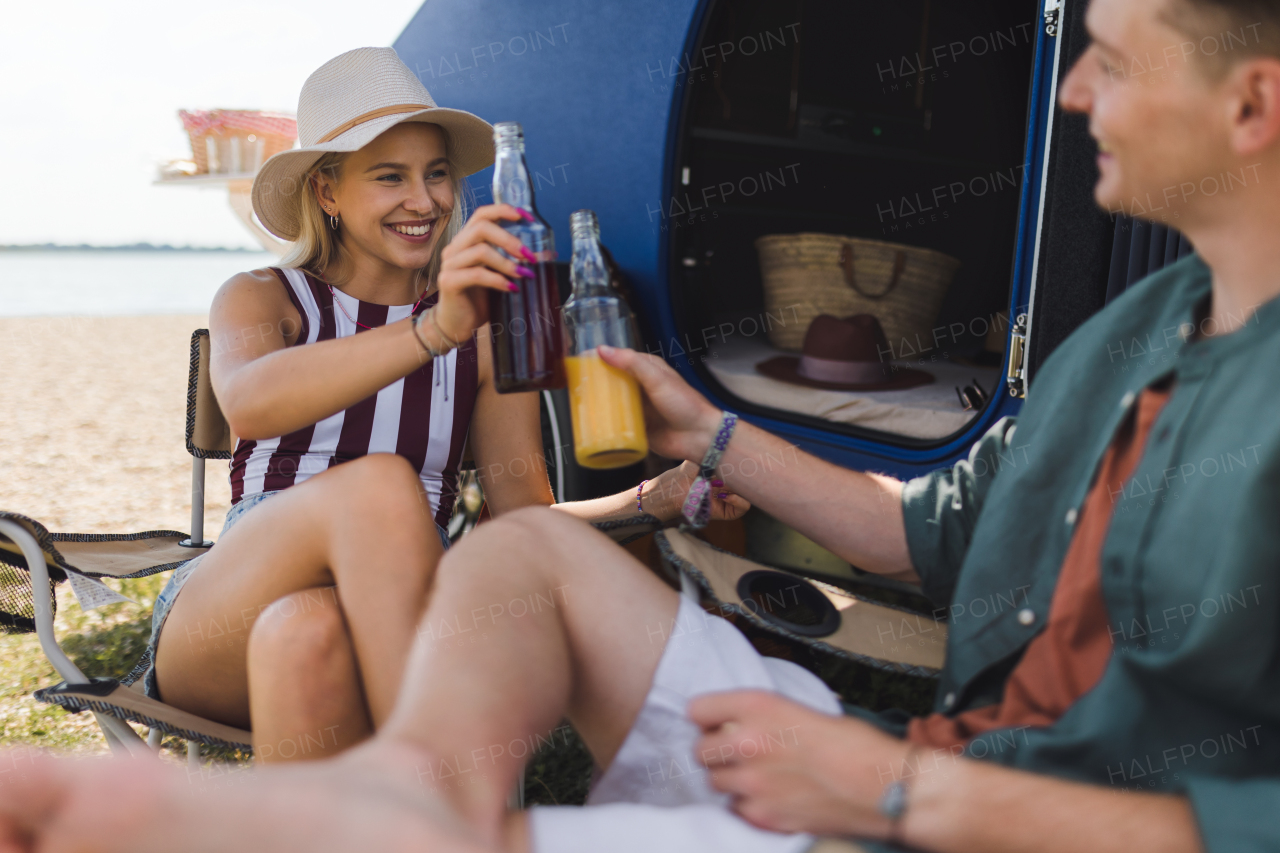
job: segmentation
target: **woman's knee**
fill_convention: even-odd
[[[380,452],[369,454],[336,467],[333,471],[343,473],[343,479],[384,487],[404,486],[421,487],[418,474],[404,457],[393,453]]]
[[[352,656],[350,640],[345,620],[334,587],[318,587],[293,593],[274,602],[259,615],[249,634],[248,660],[251,671],[267,668],[275,672],[301,671],[316,673],[346,665]]]
[[[344,514],[356,509],[396,523],[406,521],[409,516],[416,518],[425,512],[429,514],[429,503],[418,474],[402,456],[389,453],[375,453],[343,464],[332,470],[342,473],[331,482],[337,502],[345,505]]]

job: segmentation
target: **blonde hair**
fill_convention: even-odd
[[[341,286],[349,280],[350,274],[341,251],[340,230],[331,229],[328,216],[322,209],[316,194],[317,176],[323,173],[335,180],[345,159],[350,155],[346,152],[331,152],[322,156],[303,178],[299,204],[299,233],[291,248],[281,260],[281,266],[303,270],[332,284]],[[439,272],[443,249],[463,227],[472,206],[473,192],[458,168],[450,160],[449,169],[454,205],[442,234],[427,265],[417,270],[418,277],[427,279],[427,290],[433,285]]]

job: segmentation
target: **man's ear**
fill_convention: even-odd
[[[1232,75],[1232,80],[1227,84],[1235,95],[1230,100],[1232,113],[1230,134],[1233,152],[1238,156],[1245,157],[1260,154],[1280,144],[1280,59],[1268,57],[1244,62]]]

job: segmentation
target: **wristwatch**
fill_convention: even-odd
[[[908,808],[908,784],[902,780],[896,780],[886,786],[877,804],[877,811],[891,822],[886,840],[894,844],[902,843],[901,824]]]
[[[877,804],[877,810],[882,815],[895,823],[899,822],[906,813],[908,804],[908,787],[905,781],[897,780],[886,786]]]

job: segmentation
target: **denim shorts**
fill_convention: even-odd
[[[145,656],[148,666],[142,678],[146,695],[160,702],[160,695],[156,679],[155,656],[161,631],[177,596],[209,551],[196,557],[176,570],[158,596],[153,610],[152,629]],[[249,496],[231,507],[227,514],[220,538],[226,534],[249,510],[273,496],[280,494],[282,490],[264,492]],[[437,524],[437,531],[445,551],[450,545],[447,530]]]

